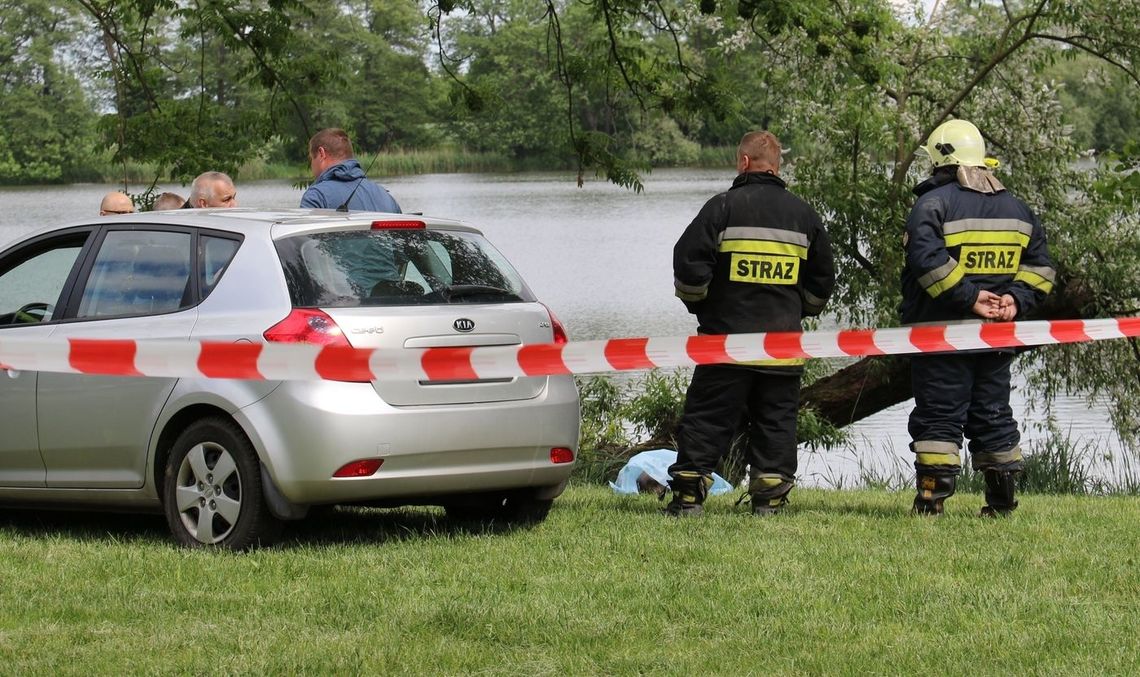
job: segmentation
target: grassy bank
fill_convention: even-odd
[[[672,522],[657,514],[659,503],[647,496],[617,497],[601,487],[573,488],[559,500],[547,523],[528,530],[500,531],[455,527],[434,510],[344,512],[299,526],[282,547],[241,556],[183,551],[170,545],[160,518],[72,515],[41,517],[13,512],[0,514],[0,656],[4,672],[30,674],[150,672],[457,674],[849,674],[853,673],[1028,674],[1134,673],[1140,666],[1140,535],[1140,503],[1136,499],[1028,496],[1012,519],[986,521],[973,517],[982,500],[973,494],[953,498],[946,517],[934,520],[908,517],[909,495],[869,491],[799,491],[789,513],[769,520],[751,518],[724,496],[712,498],[705,518]]]
[[[375,177],[447,173],[509,173],[513,172],[574,169],[577,165],[572,157],[563,158],[561,162],[545,158],[518,159],[497,153],[472,151],[453,148],[385,151],[374,159],[371,154],[363,153],[357,156],[364,167],[372,163],[368,173]],[[87,183],[149,185],[156,177],[156,165],[138,162],[114,163],[108,154],[104,157],[93,158],[90,165],[78,170],[72,180]],[[241,166],[234,174],[236,181],[283,180],[310,181],[308,165],[266,161],[261,158],[253,158]],[[702,148],[692,166],[696,168],[720,168],[733,166],[735,149],[724,147]],[[171,183],[164,173],[159,179],[159,183]]]
[[[385,151],[374,159],[369,153],[357,156],[364,168],[370,167],[368,175],[378,177],[441,173],[475,173],[508,172],[550,169],[562,169],[572,166],[568,161],[564,167],[551,166],[549,161],[536,160],[532,162],[512,159],[500,154],[447,148],[438,149]],[[80,178],[86,182],[100,182],[110,184],[148,184],[154,180],[157,168],[152,164],[132,162],[121,165],[104,158],[84,170]],[[236,181],[280,180],[311,181],[308,165],[266,161],[260,158],[254,158],[242,165],[234,174]],[[163,174],[159,182],[168,182]]]

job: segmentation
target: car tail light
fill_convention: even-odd
[[[324,312],[316,309],[307,309],[295,308],[282,320],[264,332],[263,336],[267,341],[287,343],[310,343],[325,346],[352,347],[335,321]]]
[[[553,343],[558,344],[564,344],[568,343],[568,335],[564,326],[549,307],[544,304],[542,304],[547,311],[550,319],[553,333]]]
[[[342,478],[365,477],[372,475],[381,467],[384,459],[361,459],[346,464],[337,470],[333,475],[334,478]]]
[[[555,447],[550,450],[550,459],[553,464],[560,464],[569,463],[574,461],[574,453],[572,449],[564,447]]]
[[[407,229],[425,229],[426,225],[423,221],[415,220],[379,220],[371,222],[371,230]]]

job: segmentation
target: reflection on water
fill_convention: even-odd
[[[672,336],[692,334],[696,325],[673,295],[671,260],[673,243],[706,199],[728,187],[734,174],[727,170],[659,170],[646,177],[644,194],[636,194],[596,179],[579,190],[572,174],[536,173],[486,175],[455,174],[402,177],[382,180],[406,211],[460,219],[480,228],[518,269],[539,298],[553,309],[576,341],[629,336]],[[907,447],[906,420],[913,403],[907,401],[850,426],[851,448],[801,453],[801,476],[804,484],[849,485],[865,477],[882,478],[908,473],[912,459]],[[16,236],[43,226],[97,217],[99,200],[110,186],[81,185],[65,187],[0,189],[0,249]],[[1058,425],[1076,441],[1119,452],[1119,443],[1103,409],[1089,409],[1081,398],[1069,397],[1057,402]],[[277,208],[297,206],[301,193],[285,181],[239,183],[237,196],[242,207]],[[1013,406],[1028,446],[1045,435],[1028,411],[1024,382],[1013,392]],[[185,186],[159,187],[186,194]]]

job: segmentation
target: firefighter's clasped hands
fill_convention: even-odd
[[[1017,316],[1017,306],[1014,297],[1009,294],[1001,295],[985,290],[981,290],[972,308],[973,312],[983,318],[1000,321],[1011,321]]]

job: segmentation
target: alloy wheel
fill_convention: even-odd
[[[221,542],[233,531],[241,512],[243,498],[241,476],[233,456],[220,444],[209,442],[203,442],[191,448],[180,464],[176,481],[176,504],[183,524],[188,533],[203,544],[215,544]]]

